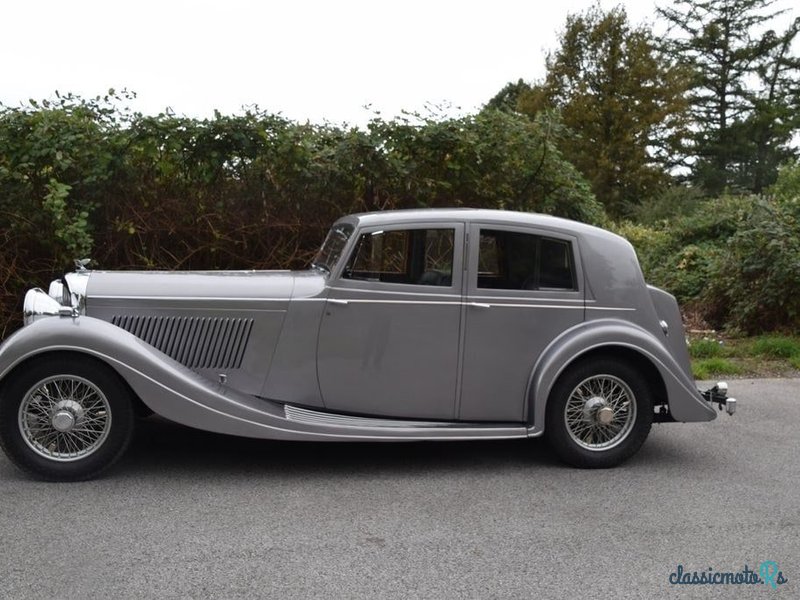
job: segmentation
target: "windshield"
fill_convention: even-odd
[[[323,270],[329,273],[335,267],[348,240],[354,230],[353,225],[345,223],[340,223],[333,225],[320,249],[311,264],[312,268]]]

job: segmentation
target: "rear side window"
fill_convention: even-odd
[[[452,286],[452,277],[455,233],[455,229],[411,229],[405,230],[378,231],[361,235],[342,276],[347,279],[391,283],[448,287]]]
[[[501,230],[481,229],[479,250],[477,287],[484,289],[517,290],[577,290],[571,242],[530,234]]]

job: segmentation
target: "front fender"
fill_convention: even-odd
[[[103,320],[84,316],[77,318],[50,317],[38,320],[19,330],[0,346],[0,384],[13,369],[24,361],[46,353],[62,351],[76,352],[92,356],[105,362],[118,373],[145,404],[156,413],[175,422],[204,430],[249,437],[280,439],[292,438],[294,432],[281,427],[285,421],[279,407],[204,378],[128,332]]]
[[[693,380],[679,364],[664,345],[649,332],[629,322],[616,319],[601,319],[584,322],[566,331],[548,346],[538,360],[532,372],[528,386],[529,416],[531,423],[531,434],[541,433],[544,427],[546,406],[551,390],[561,373],[574,361],[588,352],[606,347],[623,347],[639,353],[654,365],[664,381],[670,413],[676,421],[709,421],[716,418],[716,412],[704,401]]]

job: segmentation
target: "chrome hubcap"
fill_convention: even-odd
[[[614,417],[614,410],[607,406],[605,406],[597,410],[595,417],[598,423],[602,425],[609,425],[612,421]]]
[[[111,425],[111,415],[109,403],[102,391],[90,381],[74,375],[57,375],[43,380],[33,386],[25,395],[19,409],[19,428],[25,442],[37,454],[51,460],[65,462],[81,459],[95,452],[107,438]]]
[[[60,432],[67,432],[71,430],[75,423],[75,417],[68,411],[59,411],[52,417],[52,424],[53,428]]]
[[[564,417],[568,432],[573,441],[585,449],[595,451],[605,450],[618,446],[631,432],[636,416],[636,403],[630,387],[623,380],[611,375],[596,375],[586,379],[576,386],[570,395],[565,407]]]

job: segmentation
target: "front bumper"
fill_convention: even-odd
[[[701,392],[701,394],[705,400],[711,403],[717,404],[720,411],[722,411],[724,406],[726,412],[730,415],[735,414],[737,402],[736,399],[727,396],[728,390],[727,382],[718,382],[716,385],[709,389]]]

